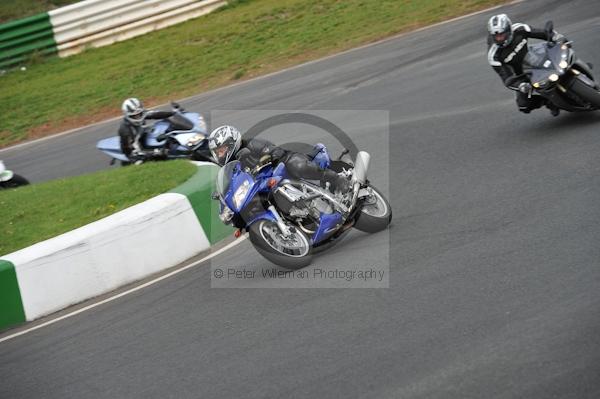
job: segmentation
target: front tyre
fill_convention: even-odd
[[[390,205],[385,196],[374,187],[370,187],[372,194],[366,198],[364,200],[361,210],[356,217],[356,221],[354,227],[359,230],[369,233],[375,233],[386,229],[392,220],[392,210]]]
[[[579,75],[574,80],[572,85],[570,89],[575,94],[586,102],[590,103],[594,108],[600,109],[600,92],[593,87],[592,87],[584,80],[588,80],[588,78],[581,75]]]
[[[288,237],[284,236],[276,223],[269,220],[261,220],[251,225],[249,232],[249,236],[252,243],[259,253],[268,260],[273,263],[288,269],[295,270],[308,266],[312,260],[312,248],[309,239],[304,232],[291,225],[288,225],[291,233]]]

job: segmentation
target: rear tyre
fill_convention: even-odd
[[[594,107],[600,109],[600,92],[586,83],[580,75],[574,80],[571,89],[572,92],[585,101],[589,103]]]
[[[261,220],[251,225],[249,232],[249,236],[252,243],[258,252],[270,262],[291,270],[296,270],[308,266],[312,260],[312,249],[309,238],[302,231],[291,225],[288,225],[291,231],[290,237],[283,236],[276,222],[268,220]]]
[[[370,198],[365,199],[360,212],[357,216],[354,226],[357,229],[369,233],[375,233],[386,229],[392,220],[392,209],[387,199],[374,187],[371,187],[373,194]]]

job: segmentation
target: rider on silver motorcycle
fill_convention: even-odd
[[[148,127],[145,123],[146,120],[161,120],[169,118],[176,114],[176,110],[170,111],[149,111],[145,109],[142,102],[136,98],[128,98],[123,103],[121,108],[124,116],[118,131],[120,137],[121,147],[124,154],[133,161],[141,161],[151,158],[165,158],[167,149],[149,149],[144,147],[144,138],[148,131]],[[178,104],[174,103],[173,106],[181,111],[184,111]]]

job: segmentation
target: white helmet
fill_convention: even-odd
[[[146,111],[142,103],[139,99],[135,98],[127,98],[123,103],[121,108],[126,120],[133,124],[138,126],[143,124],[146,115]]]
[[[236,128],[232,126],[224,125],[213,130],[210,134],[208,140],[211,153],[216,163],[222,166],[229,162],[234,155],[240,148],[242,139],[241,134]]]
[[[513,36],[512,23],[508,16],[505,14],[499,14],[491,17],[488,22],[487,28],[493,42],[500,47],[504,47],[510,44],[512,41]]]

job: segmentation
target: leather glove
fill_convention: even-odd
[[[529,93],[531,91],[532,87],[532,86],[530,83],[526,82],[521,82],[518,87],[519,91],[525,94]]]
[[[562,43],[567,41],[566,37],[562,34],[557,32],[555,32],[552,38],[552,41],[556,43]]]
[[[179,103],[172,101],[171,104],[172,108],[176,110],[180,110],[178,111],[183,112],[185,111],[184,109]]]

